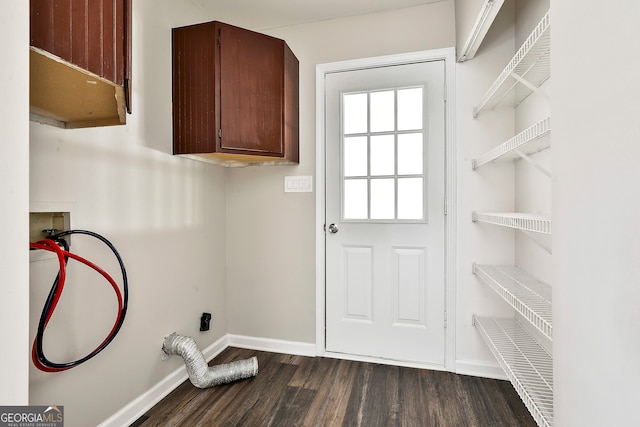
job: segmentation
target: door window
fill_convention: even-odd
[[[424,192],[426,187],[424,149],[425,134],[424,113],[424,86],[412,86],[370,91],[349,92],[341,94],[342,204],[342,220],[354,222],[426,222]]]

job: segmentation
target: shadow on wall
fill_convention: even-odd
[[[143,0],[133,2],[133,68],[132,72],[133,86],[133,115],[139,115],[138,121],[145,136],[144,141],[145,146],[172,155],[172,95],[171,28],[209,20],[200,10],[191,7],[177,8],[174,1],[164,0]],[[154,19],[146,19],[151,15]]]

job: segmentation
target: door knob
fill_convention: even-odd
[[[328,230],[329,232],[334,234],[338,232],[339,230],[335,223],[333,223],[328,226]]]

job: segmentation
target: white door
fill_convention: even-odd
[[[326,74],[326,351],[432,364],[444,365],[445,321],[445,231],[444,60]]]

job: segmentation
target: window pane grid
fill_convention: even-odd
[[[343,157],[342,162],[343,220],[358,222],[424,222],[424,193],[426,182],[424,167],[423,88],[419,87],[397,88],[343,94],[343,124],[342,129]],[[347,147],[349,143],[356,140],[361,144],[366,144],[366,149],[362,146],[356,149]],[[403,99],[413,99],[414,105],[403,104]],[[354,105],[359,105],[361,110],[356,112]]]

